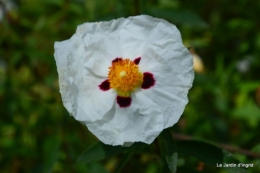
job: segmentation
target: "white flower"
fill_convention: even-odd
[[[178,30],[175,26],[164,20],[144,15],[132,17],[119,19],[106,22],[86,23],[78,26],[76,33],[68,40],[55,43],[55,52],[54,54],[57,65],[59,75],[60,91],[64,105],[70,114],[77,120],[86,125],[91,132],[106,144],[115,145],[125,145],[131,143],[140,141],[150,144],[159,134],[162,130],[175,124],[183,112],[184,108],[188,101],[187,96],[188,90],[191,88],[194,76],[192,57],[187,48],[183,46],[181,36]]]

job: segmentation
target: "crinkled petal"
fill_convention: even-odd
[[[75,78],[75,83],[78,87],[79,94],[77,97],[77,101],[78,105],[77,112],[74,116],[76,120],[81,121],[86,121],[91,122],[102,119],[106,113],[110,110],[114,103],[115,102],[116,94],[113,90],[109,89],[111,90],[104,91],[99,88],[99,86],[103,81],[103,79],[97,78],[89,73],[87,70],[85,72],[84,69],[82,74],[78,74]]]
[[[188,50],[183,49],[182,59],[178,60],[177,58],[173,58],[169,59],[167,64],[163,64],[157,65],[156,69],[151,69],[148,71],[152,71],[156,82],[154,87],[150,89],[142,91],[145,95],[151,99],[155,104],[159,105],[164,112],[164,118],[165,128],[169,127],[176,123],[183,112],[185,107],[188,102],[187,94],[192,85],[194,74],[192,67],[192,63],[193,63],[191,55],[187,52]]]
[[[115,38],[115,35],[111,34],[113,35],[108,35],[107,37],[100,40],[92,40],[93,43],[86,46],[86,49],[90,51],[91,52],[87,55],[89,60],[85,62],[84,65],[95,74],[100,76],[107,77],[108,73],[108,69],[110,65],[111,67],[112,60],[116,58],[117,57],[121,57],[122,55],[122,51],[121,46],[119,43],[118,39]],[[87,38],[83,38],[84,40]]]
[[[69,59],[72,49],[72,44],[70,40],[64,40],[66,41],[59,42],[55,42],[54,46],[55,50],[54,56],[56,61],[59,78],[60,94],[61,92],[62,99],[64,106],[71,115],[73,115],[77,106],[77,102],[75,101],[78,94],[78,90],[76,85],[73,83],[74,73],[70,71],[69,64]]]
[[[55,57],[58,69],[60,86],[60,90],[62,98],[64,105],[70,114],[74,116],[76,120],[83,121],[95,121],[101,119],[111,108],[115,100],[116,94],[113,90],[103,91],[98,86],[103,82],[105,77],[100,76],[89,69],[84,65],[88,62],[90,62],[92,57],[89,55],[91,51],[86,51],[84,45],[85,44],[79,44],[80,38],[77,36],[72,39],[62,42],[55,42]],[[105,68],[107,72],[108,66],[107,64],[104,68]]]
[[[164,126],[163,117],[161,109],[155,104],[147,97],[141,92],[137,92],[132,98],[132,103],[130,107],[125,108],[121,108],[115,104],[108,114],[106,114],[102,120],[91,123],[86,123],[90,131],[98,137],[102,141],[106,144],[115,145],[123,145],[128,143],[137,142],[144,142],[150,144],[159,134],[163,130]]]
[[[119,35],[123,51],[123,57],[129,58],[133,60],[138,57],[143,57],[143,54],[147,44],[149,36],[154,27],[157,25],[158,20],[149,16],[143,15],[136,17],[130,17],[125,19],[123,24],[122,24],[121,28],[118,33]]]
[[[193,66],[193,62],[192,57],[186,47],[182,43],[181,35],[175,26],[171,24],[164,20],[160,20],[153,29],[150,30],[150,34],[147,38],[147,43],[145,48],[143,51],[142,59],[139,64],[140,70],[144,72],[149,72],[153,74],[155,79],[155,86],[150,88],[146,90],[142,90],[142,92],[163,110],[165,128],[169,127],[176,123],[183,112],[186,105],[188,101],[187,94],[189,89],[191,88],[194,77]]]

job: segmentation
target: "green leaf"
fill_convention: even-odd
[[[171,172],[171,173],[175,173],[177,170],[177,161],[178,155],[176,151],[175,153],[174,153],[170,155],[166,155],[166,160],[168,164],[169,168]]]
[[[94,173],[108,173],[102,164],[98,163],[94,162],[96,163],[91,163],[87,164],[87,169],[88,167],[89,172]]]
[[[120,153],[127,151],[133,151],[137,152],[149,145],[142,143],[134,143],[131,147],[127,147],[117,146],[106,145],[100,142],[98,142],[85,151],[82,155],[77,158],[77,162],[86,162],[86,163],[99,161],[113,156]]]
[[[53,168],[55,164],[58,159],[60,146],[61,141],[59,136],[57,135],[52,135],[54,136],[50,136],[47,140],[46,139],[43,146],[44,156],[44,161],[43,163],[44,167],[44,171],[42,172],[52,172]]]
[[[223,164],[228,163],[226,164],[231,163],[236,164],[236,166],[234,167],[226,167],[222,169],[226,170],[229,173],[245,173],[249,172],[247,170],[243,168],[238,166],[238,165],[240,162],[234,158],[232,154],[229,152],[225,150],[223,150],[223,155],[224,155],[222,164],[223,162]]]
[[[122,172],[123,169],[128,162],[132,157],[134,154],[134,152],[129,152],[125,154],[118,164],[117,169],[116,167],[115,173],[119,173]]]
[[[178,153],[177,155],[176,148],[175,141],[174,141],[170,131],[171,130],[167,129],[163,131],[160,137],[161,141],[161,149],[166,160],[170,171],[172,172],[170,173],[175,173],[177,170],[177,159]],[[165,170],[165,168],[162,169]]]
[[[194,140],[185,140],[183,141],[178,141],[177,144],[177,151],[182,154],[196,157],[197,158],[201,161],[209,165],[214,165],[214,166],[218,163],[222,163],[224,156],[222,149],[219,148],[213,145],[202,141]]]
[[[165,156],[164,158],[163,156],[162,161],[162,163],[160,173],[171,173],[169,167],[168,163]]]
[[[84,162],[88,163],[89,162],[93,162],[101,160],[123,152],[127,150],[129,148],[118,146],[114,146],[106,145],[100,142],[98,142],[85,151],[82,155],[77,158],[77,162]]]
[[[208,26],[206,22],[199,17],[199,16],[192,12],[187,10],[171,9],[172,10],[166,9],[153,8],[147,10],[147,14],[151,14],[153,16],[160,17],[158,18],[163,18],[177,24],[183,24],[188,25],[192,27],[199,27],[204,28]]]
[[[233,163],[238,165],[239,161],[235,159],[231,153],[216,146],[212,144],[203,141],[193,140],[183,140],[185,141],[181,141],[177,142],[177,150],[179,154],[182,154],[195,157],[199,160],[203,162],[208,165],[217,166],[217,164],[228,164]],[[244,169],[237,167],[228,167],[222,169],[226,170],[231,173],[245,173],[248,171]]]
[[[115,173],[119,173],[122,172],[123,169],[128,162],[132,157],[133,155],[137,153],[141,153],[144,148],[148,146],[149,146],[149,145],[142,143],[136,143],[134,144],[130,147],[129,147],[127,152],[120,161],[117,166]]]
[[[179,141],[175,142],[172,135],[170,130],[168,129],[163,131],[159,138],[160,139],[160,143],[161,149],[165,158],[161,159],[163,160],[163,167],[162,172],[166,172],[170,170],[172,172],[170,173],[175,173],[177,170],[177,159],[178,155],[191,156],[195,157],[196,158],[200,161],[205,163],[205,164],[214,166],[215,167],[220,164],[224,165],[225,163],[227,164],[231,163],[238,164],[238,160],[235,159],[231,153],[220,148],[214,145],[207,142],[196,140],[187,140]],[[224,168],[223,166],[223,169],[228,171],[229,172],[246,173],[246,170],[242,168],[236,167],[230,167]],[[169,169],[165,165],[167,161]]]

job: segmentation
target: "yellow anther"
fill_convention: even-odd
[[[119,73],[120,77],[124,77],[126,75],[126,71],[122,71]]]
[[[111,67],[109,67],[108,79],[110,84],[110,87],[114,89],[117,93],[120,96],[125,97],[129,97],[132,92],[141,87],[143,80],[143,74],[139,71],[139,67],[134,62],[129,59],[122,59],[122,60],[114,62],[113,62]]]

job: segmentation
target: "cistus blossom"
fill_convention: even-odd
[[[73,117],[88,127],[89,130],[100,140],[105,144],[114,145],[127,145],[136,142],[152,143],[157,136],[166,128],[173,126],[179,119],[188,101],[187,94],[192,85],[194,76],[192,56],[182,42],[181,36],[177,28],[172,24],[162,19],[155,18],[145,15],[141,15],[127,18],[121,18],[105,22],[85,23],[77,27],[77,31],[70,39],[60,42],[55,42],[55,51],[54,56],[56,61],[59,77],[60,92],[64,106]]]

